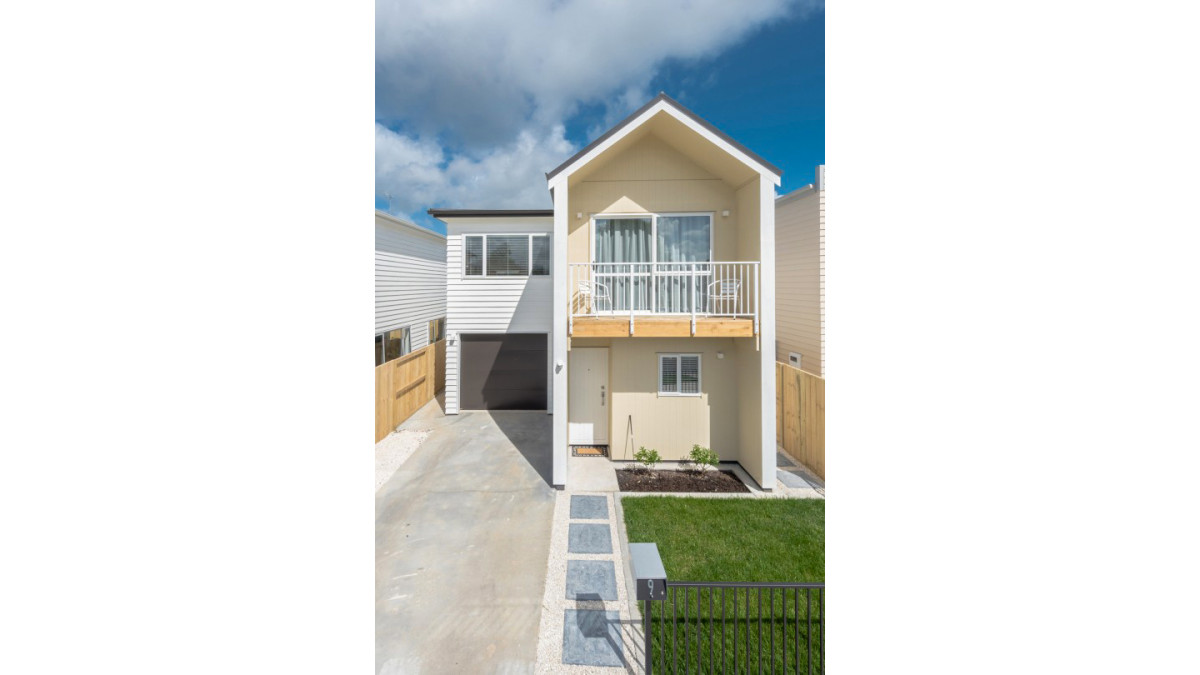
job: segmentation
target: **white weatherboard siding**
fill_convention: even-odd
[[[801,354],[801,369],[824,377],[825,372],[824,279],[825,240],[824,191],[809,186],[776,200],[776,250],[777,322],[776,360],[789,363],[789,352]]]
[[[464,218],[444,217],[447,227],[446,263],[443,272],[446,283],[447,335],[455,339],[447,345],[445,406],[447,414],[457,414],[459,410],[459,361],[461,346],[460,335],[482,333],[550,333],[553,321],[553,279],[557,269],[552,259],[551,276],[527,277],[466,277],[463,273],[463,234],[515,234],[548,233],[552,232],[552,217],[500,217]],[[553,353],[548,341],[547,354]],[[548,396],[554,395],[551,387]]]
[[[376,211],[375,222],[375,335],[410,325],[412,350],[417,350],[429,345],[429,321],[446,316],[446,278],[445,274],[446,240],[442,235]]]

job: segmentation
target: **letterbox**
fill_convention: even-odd
[[[631,543],[629,547],[633,574],[635,579],[636,595],[636,600],[663,600],[666,596],[667,577],[657,547],[656,543]]]

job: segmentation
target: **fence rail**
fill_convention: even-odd
[[[825,480],[825,382],[824,378],[776,361],[776,425],[777,443],[821,478]]]
[[[825,583],[666,582],[666,597],[661,600],[644,600],[643,627],[646,642],[646,673],[824,673]]]
[[[445,340],[440,340],[431,345],[375,367],[375,442],[379,442],[445,387]]]

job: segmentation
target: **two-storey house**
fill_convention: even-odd
[[[685,459],[695,444],[715,449],[723,461],[737,462],[766,490],[775,485],[775,192],[781,171],[662,93],[546,175],[554,209],[520,211],[430,209],[430,213],[447,223],[447,414],[470,409],[540,409],[553,415],[553,483],[566,486],[571,446],[606,446],[614,460],[629,460],[640,447],[654,448],[667,460]]]

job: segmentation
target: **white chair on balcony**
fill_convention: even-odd
[[[580,305],[585,306],[589,309],[589,313],[597,313],[597,305],[601,301],[607,301],[611,312],[612,306],[612,299],[607,285],[598,281],[588,280],[580,280],[578,286],[578,296]]]
[[[720,279],[709,283],[707,290],[707,310],[709,314],[714,313],[714,306],[722,309],[727,315],[732,302],[732,308],[737,312],[741,281],[737,279]]]

